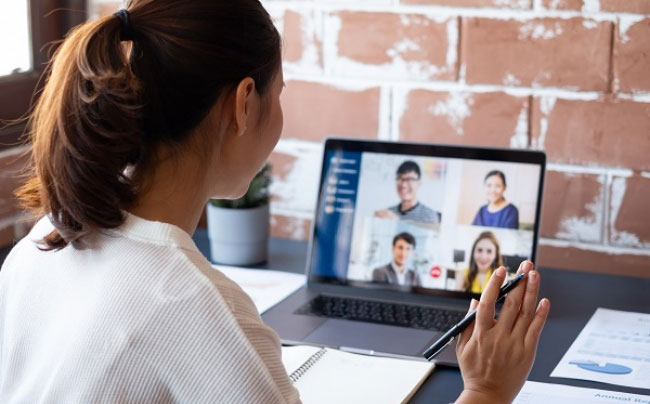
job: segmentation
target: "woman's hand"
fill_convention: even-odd
[[[540,282],[540,276],[531,262],[525,261],[520,266],[518,273],[526,273],[525,278],[508,294],[498,319],[495,321],[495,303],[506,273],[503,266],[496,270],[482,294],[479,302],[471,300],[470,311],[478,306],[476,321],[461,333],[456,350],[464,385],[464,389],[456,404],[478,403],[495,404],[511,403],[523,385],[533,364],[540,335],[549,311],[550,302],[543,298],[537,306],[537,300]]]

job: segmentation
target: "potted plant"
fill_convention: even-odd
[[[208,235],[211,247],[211,257],[213,262],[232,265],[249,265],[264,262],[267,258],[269,227],[269,188],[271,181],[271,169],[270,164],[266,163],[259,173],[254,177],[245,195],[237,200],[223,200],[211,199],[207,206],[207,221]]]

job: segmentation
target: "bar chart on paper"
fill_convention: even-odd
[[[592,317],[568,350],[552,373],[550,377],[562,377],[595,381],[612,384],[646,389],[650,389],[650,314],[618,311],[598,308]]]

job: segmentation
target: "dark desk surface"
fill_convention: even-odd
[[[541,338],[535,363],[528,380],[642,394],[650,395],[650,385],[648,390],[624,387],[593,382],[549,377],[551,372],[587,322],[597,307],[649,313],[650,309],[650,279],[645,279],[608,275],[595,274],[545,268],[539,269],[543,277],[541,295],[551,300],[551,312]],[[449,403],[454,401],[462,389],[462,380],[458,368],[438,366],[410,402],[414,404],[425,403]],[[270,239],[269,260],[257,268],[267,268],[297,273],[304,273],[307,249],[307,242],[276,239]],[[199,228],[193,237],[199,249],[209,258],[209,244],[206,231]],[[0,266],[10,249],[0,249]]]
[[[11,250],[12,247],[6,247],[4,248],[0,248],[0,267],[4,261]]]
[[[638,389],[586,381],[548,377],[552,371],[594,312],[596,307],[650,313],[650,279],[645,279],[608,275],[595,274],[545,268],[541,268],[542,280],[541,296],[550,298],[551,304],[551,312],[541,338],[535,363],[528,380],[650,395],[650,390]],[[438,366],[412,399],[410,403],[449,403],[454,401],[462,389],[462,380],[458,368]],[[304,273],[308,243],[288,240],[271,239],[268,262],[257,267],[300,273]],[[209,258],[209,244],[205,230],[197,230],[194,238],[200,250]]]

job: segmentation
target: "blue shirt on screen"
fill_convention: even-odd
[[[493,213],[488,211],[488,205],[482,206],[477,213],[471,225],[490,227],[518,229],[519,225],[518,210],[513,204],[508,204],[502,209]]]

